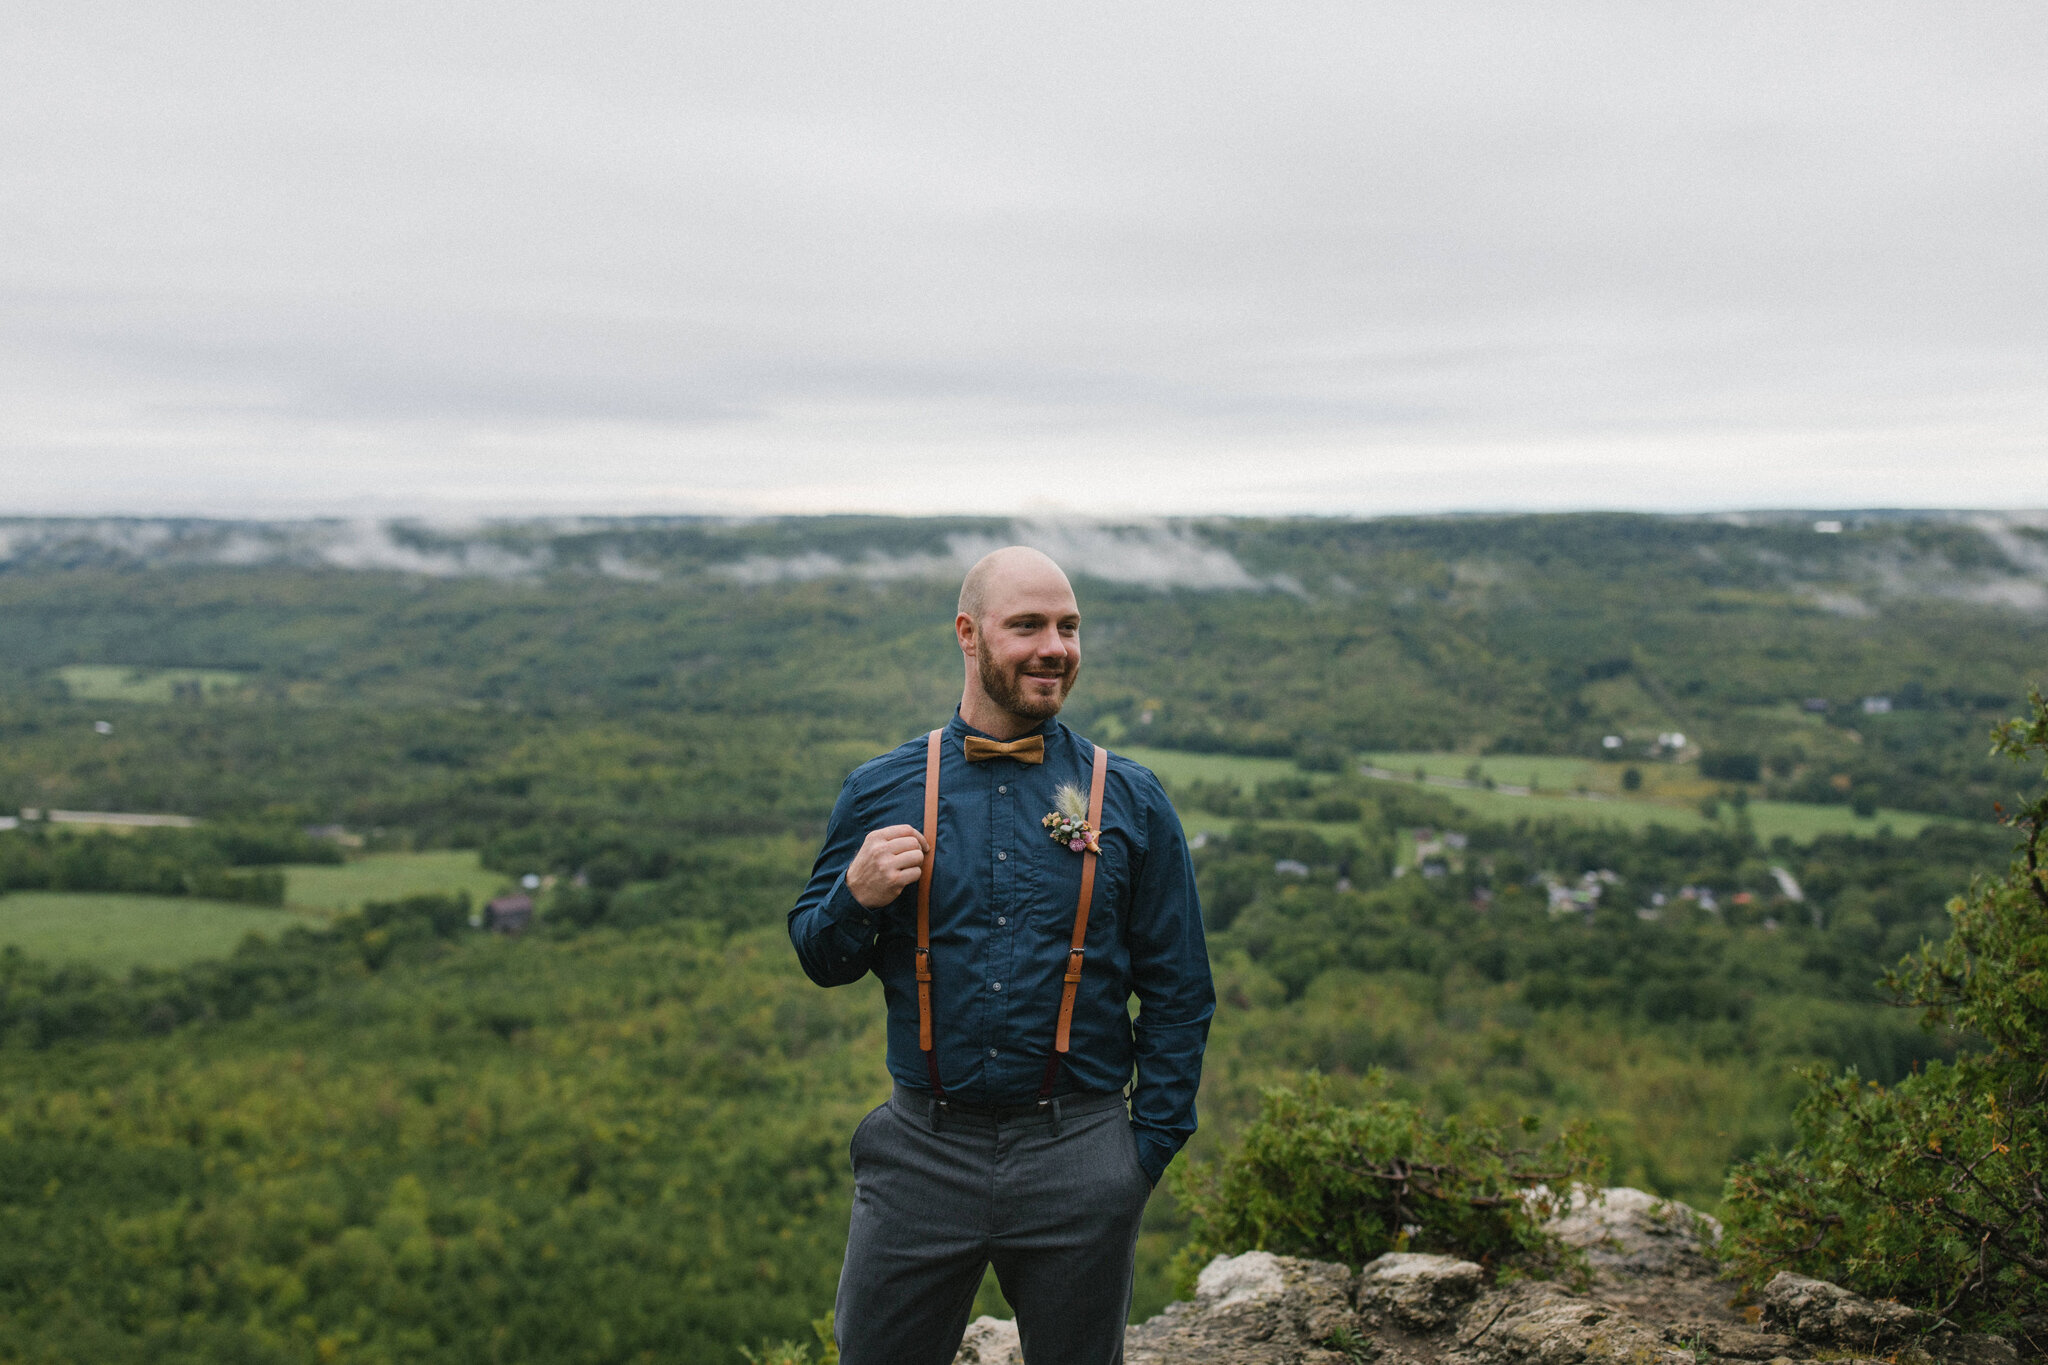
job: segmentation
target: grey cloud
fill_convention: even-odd
[[[37,466],[0,505],[94,509],[129,494],[233,511],[295,488],[310,507],[381,495],[398,458],[458,499],[523,451],[522,499],[564,505],[596,487],[630,506],[686,510],[710,495],[765,509],[790,498],[889,511],[948,476],[952,507],[1014,506],[977,474],[1055,444],[1142,506],[1318,510],[1514,503],[1774,505],[1832,486],[1833,499],[1919,501],[1965,480],[1974,502],[2004,495],[2015,462],[2048,460],[2048,261],[2031,245],[2048,203],[2040,146],[2048,127],[2048,13],[2031,4],[1429,6],[1044,6],[1004,13],[883,1],[851,7],[441,6],[379,11],[211,3],[155,8],[30,5],[1,55],[0,456]],[[919,450],[852,482],[834,476],[852,452]],[[1478,471],[1402,485],[1413,463]],[[1152,478],[1164,448],[1198,477]],[[1657,461],[1689,468],[1685,480],[1637,474]],[[1333,450],[1364,476],[1327,480]],[[1532,450],[1551,473],[1517,483]],[[172,463],[181,479],[123,478]],[[317,481],[285,456],[320,457]]]
[[[1045,552],[1070,573],[1158,589],[1227,590],[1301,589],[1296,582],[1254,577],[1234,556],[1185,527],[1156,526],[1118,527],[1076,522],[1028,522],[1015,524],[1007,537],[961,533],[946,537],[950,554],[893,556],[875,550],[849,560],[814,551],[785,557],[751,556],[715,570],[724,577],[750,584],[844,576],[880,581],[904,578],[956,579],[981,556],[1010,544],[1024,544]]]

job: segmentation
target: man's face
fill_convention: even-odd
[[[984,693],[1001,708],[1022,719],[1041,721],[1057,714],[1077,677],[1081,660],[1078,607],[1070,588],[1057,574],[1032,574],[995,586],[976,632],[976,671]]]

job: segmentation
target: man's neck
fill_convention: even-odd
[[[1001,707],[985,695],[963,694],[959,707],[960,718],[969,726],[997,740],[1010,741],[1040,728],[1048,718],[1024,716]]]

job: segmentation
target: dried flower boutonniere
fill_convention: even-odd
[[[1087,820],[1088,803],[1086,795],[1074,784],[1062,784],[1055,793],[1055,810],[1046,814],[1041,821],[1052,839],[1074,852],[1100,852],[1097,834]]]

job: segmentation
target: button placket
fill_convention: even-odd
[[[992,984],[1007,974],[1007,958],[1002,941],[992,932],[986,937],[983,958],[985,966],[980,1012],[986,1026],[984,1042],[990,1063],[988,1082],[992,1088],[1000,1084],[995,1075],[995,1067],[1000,1061],[1000,1046],[1005,1029],[1003,999]],[[1008,824],[1002,790],[1008,782],[998,783],[994,771],[989,771],[984,790],[989,792],[987,834],[992,848],[1001,844]],[[998,856],[988,863],[991,907],[1006,904],[1010,893],[1010,867],[998,848]],[[990,763],[988,769],[1000,767],[1001,763]]]
[[[1003,983],[1012,975],[1013,946],[1008,931],[1008,909],[1014,905],[1019,873],[1017,861],[1010,856],[1014,825],[1014,779],[1006,773],[990,798],[990,837],[995,856],[991,863],[996,894],[990,906],[997,926],[990,931],[988,961],[989,966],[983,1000],[992,1024],[989,1054],[994,1065],[1001,1067],[1000,1046],[1009,1032],[1009,1008]]]

